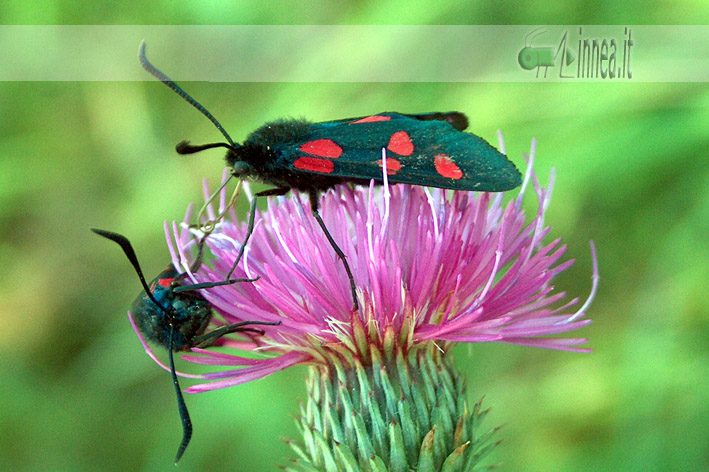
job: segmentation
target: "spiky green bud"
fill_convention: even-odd
[[[303,438],[303,444],[290,443],[300,457],[285,469],[289,471],[366,472],[431,472],[435,471],[460,472],[486,469],[478,465],[496,444],[488,442],[493,431],[480,435],[479,425],[486,413],[479,402],[469,409],[467,405],[465,383],[453,365],[451,355],[442,353],[433,344],[421,345],[405,354],[399,349],[388,350],[388,355],[371,345],[365,363],[361,357],[348,356],[341,350],[338,355],[328,356],[328,365],[311,367],[308,383],[309,398],[301,410],[299,425]]]

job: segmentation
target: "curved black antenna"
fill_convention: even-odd
[[[193,430],[191,420],[189,414],[177,377],[174,364],[173,347],[173,337],[174,327],[172,323],[170,323],[170,334],[168,350],[169,354],[170,370],[177,397],[178,408],[183,430],[183,436],[178,449],[175,460],[175,464],[177,465],[188,445],[191,439]]]
[[[233,151],[236,149],[234,146],[227,143],[213,143],[202,145],[191,145],[187,140],[182,141],[176,145],[176,150],[178,153],[183,155],[196,153],[205,150],[219,147],[223,147]]]
[[[160,304],[153,295],[145,279],[141,269],[136,255],[128,239],[122,235],[108,231],[92,228],[91,231],[101,236],[116,242],[121,247],[137,273],[146,294],[155,304],[169,316],[170,316],[170,311]]]
[[[143,39],[139,47],[139,62],[146,71],[162,82],[194,107],[211,121],[224,136],[233,149],[239,147],[231,138],[216,118],[199,103],[188,94],[173,81],[149,62],[145,54],[146,44]]]

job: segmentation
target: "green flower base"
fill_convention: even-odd
[[[458,472],[491,469],[477,464],[498,444],[489,442],[496,429],[479,435],[479,425],[488,411],[481,408],[482,400],[469,409],[467,404],[465,383],[454,367],[451,354],[444,354],[434,345],[429,343],[417,346],[404,355],[400,350],[390,349],[388,357],[372,346],[365,365],[360,358],[345,359],[340,355],[328,356],[328,365],[312,367],[308,381],[309,399],[301,409],[299,424],[304,443],[289,442],[300,457],[284,468],[292,472],[316,471],[431,472],[435,471]]]

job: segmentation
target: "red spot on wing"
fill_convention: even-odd
[[[397,159],[393,158],[387,158],[386,160],[387,174],[389,175],[393,175],[397,173],[402,167],[402,165]],[[380,168],[382,165],[381,161],[382,160],[378,161]]]
[[[321,173],[332,173],[334,170],[334,162],[323,159],[303,156],[298,158],[293,164],[295,168],[303,170],[311,171]]]
[[[174,279],[175,278],[161,278],[163,279],[158,279],[157,282],[160,286],[167,288],[168,287],[173,283]]]
[[[339,158],[343,151],[341,147],[333,141],[329,139],[321,139],[317,140],[311,141],[305,143],[300,146],[300,150],[309,154],[329,158]]]
[[[441,176],[457,180],[463,177],[463,173],[457,165],[453,162],[451,157],[442,153],[435,156],[434,163],[436,170]]]
[[[391,120],[391,116],[374,115],[372,116],[367,117],[354,121],[353,121],[348,124],[352,124],[367,123],[372,122],[387,121]]]
[[[399,131],[392,134],[392,135],[387,146],[388,150],[400,155],[404,156],[408,156],[412,154],[414,149],[414,145],[411,141],[409,134],[405,131]]]

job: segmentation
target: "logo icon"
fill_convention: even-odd
[[[554,47],[533,47],[532,44],[535,38],[547,32],[545,27],[541,27],[529,32],[525,39],[525,46],[520,51],[518,55],[518,61],[521,67],[526,70],[530,70],[537,69],[536,77],[538,78],[540,69],[544,66],[544,78],[546,78],[549,67],[554,67],[558,55],[562,48],[555,49]],[[563,59],[566,66],[570,65],[575,59],[573,52],[569,49],[564,47]]]

